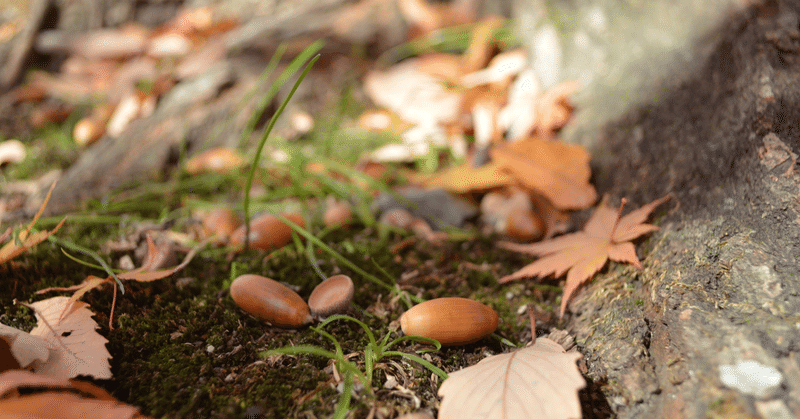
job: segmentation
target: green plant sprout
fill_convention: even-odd
[[[244,244],[246,249],[249,245],[249,228],[250,216],[249,209],[251,188],[255,173],[256,168],[265,144],[278,118],[283,112],[300,84],[308,73],[316,61],[319,59],[320,55],[318,54],[308,63],[277,111],[272,117],[263,133],[256,150],[249,172],[245,188],[245,193],[243,205],[245,232],[245,236]],[[306,49],[311,49],[316,43]]]
[[[98,253],[66,240],[57,238],[53,236],[49,236],[47,239],[52,243],[69,249],[73,251],[81,253],[92,258],[99,263],[99,266],[83,261],[70,255],[62,249],[62,252],[71,259],[87,266],[105,270],[116,282],[119,287],[121,294],[125,294],[125,289],[120,279],[116,275],[114,271],[103,259]]]
[[[416,362],[429,370],[443,380],[447,379],[447,373],[431,363],[416,355],[389,349],[402,341],[410,340],[427,343],[434,345],[436,349],[424,352],[437,351],[441,349],[441,345],[437,340],[419,336],[402,336],[389,342],[392,332],[390,330],[379,342],[366,324],[359,320],[347,315],[331,315],[317,327],[309,327],[315,332],[331,341],[335,347],[335,351],[331,351],[312,345],[302,345],[279,348],[263,352],[259,355],[266,357],[273,355],[297,355],[301,354],[325,357],[335,361],[337,370],[341,372],[344,384],[344,388],[336,407],[333,418],[338,419],[344,418],[348,412],[353,390],[353,382],[354,378],[364,386],[370,398],[375,397],[372,389],[373,371],[377,363],[386,356],[398,356]],[[345,357],[340,344],[331,334],[322,330],[326,325],[338,320],[347,320],[357,323],[365,332],[369,341],[363,352],[364,358],[364,370],[359,369],[358,365]]]
[[[362,276],[366,279],[396,295],[402,295],[407,292],[400,290],[398,286],[391,277],[387,275],[394,283],[390,285],[362,269],[358,266],[327,245],[308,231],[282,215],[272,210],[267,211],[289,226],[292,230],[323,250],[341,263]],[[415,303],[419,303],[425,300],[412,295],[408,295],[408,298]]]

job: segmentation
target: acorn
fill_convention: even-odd
[[[230,294],[234,301],[241,309],[254,316],[281,328],[298,328],[312,322],[309,306],[298,294],[285,286],[271,279],[259,275],[247,274],[234,279],[230,287]]]
[[[413,215],[407,210],[400,208],[396,208],[385,211],[381,215],[379,221],[390,226],[405,229],[409,228],[414,220]]]
[[[499,321],[497,313],[491,308],[479,302],[465,298],[453,297],[447,297],[430,300],[419,304],[406,311],[400,318],[401,328],[406,335],[420,336],[435,339],[445,346],[469,344],[477,341],[493,332],[497,328]]]
[[[538,216],[533,211],[520,208],[512,211],[508,216],[505,223],[505,230],[508,235],[517,240],[526,242],[535,241],[543,236],[545,228],[544,224]]]
[[[192,157],[186,162],[186,172],[190,175],[195,175],[208,172],[223,172],[238,168],[245,162],[239,153],[232,149],[224,147],[219,148],[213,148]]]
[[[226,241],[235,230],[240,226],[241,222],[238,216],[233,210],[226,208],[219,208],[213,210],[203,217],[202,222],[202,227],[205,237],[209,237],[216,236]]]
[[[73,139],[75,143],[82,147],[90,145],[100,139],[105,132],[105,127],[98,121],[91,117],[84,117],[76,123],[73,129]]]
[[[349,202],[336,200],[333,196],[329,196],[326,202],[326,209],[323,216],[323,222],[326,227],[330,227],[336,225],[343,225],[348,223],[353,219],[353,214]]]
[[[284,246],[292,241],[292,229],[277,217],[270,214],[265,214],[254,218],[250,222],[249,245],[256,248],[267,249],[276,249]],[[234,247],[244,246],[245,226],[241,226],[232,233],[229,240],[229,244]],[[301,227],[305,228],[305,220],[298,214],[281,214]]]
[[[314,315],[323,317],[339,313],[343,313],[347,311],[353,298],[354,290],[354,285],[352,280],[349,276],[340,274],[332,276],[316,286],[309,297],[308,302],[311,311]]]

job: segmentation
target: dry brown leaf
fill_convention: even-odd
[[[451,26],[473,22],[475,19],[475,12],[471,6],[470,2],[454,2],[451,4],[432,4],[424,0],[399,0],[398,5],[405,18],[416,28],[416,33],[412,33],[412,35],[424,34],[444,27]]]
[[[598,198],[595,189],[589,182],[591,173],[589,165],[590,155],[583,147],[531,137],[531,138],[511,144],[493,148],[490,152],[492,158],[498,167],[508,171],[525,186],[548,198],[557,209],[581,209],[589,207]]]
[[[490,163],[477,168],[468,162],[462,165],[454,167],[436,174],[430,177],[418,178],[416,181],[428,187],[440,187],[452,192],[459,193],[465,193],[476,190],[483,190],[513,184],[514,178],[508,174],[502,171],[495,164]]]
[[[526,277],[543,277],[552,274],[557,278],[567,272],[566,282],[560,310],[562,318],[568,303],[579,286],[588,280],[605,265],[608,259],[632,264],[638,268],[642,267],[637,257],[634,245],[629,241],[644,234],[657,230],[656,226],[643,223],[654,209],[670,197],[667,195],[621,217],[622,205],[617,209],[607,206],[608,196],[604,197],[582,231],[557,237],[546,241],[530,244],[520,244],[508,242],[497,243],[501,248],[543,257],[514,273],[498,279],[499,284]]]
[[[473,32],[471,41],[467,49],[464,53],[461,61],[462,66],[460,70],[461,74],[476,71],[486,66],[491,56],[494,46],[491,41],[495,31],[501,26],[503,20],[496,16],[489,16],[481,21],[477,27]]]
[[[487,419],[528,418],[560,419],[581,418],[581,410],[577,392],[586,385],[574,362],[582,356],[576,352],[565,353],[560,345],[546,338],[538,338],[534,344],[513,352],[489,357],[475,365],[450,374],[448,379],[443,382],[438,392],[443,398],[438,419],[460,419],[483,418]]]
[[[38,374],[63,380],[82,375],[91,376],[98,379],[107,379],[112,377],[108,360],[111,356],[105,347],[106,339],[95,331],[99,325],[91,318],[93,314],[86,303],[78,302],[72,303],[68,297],[55,297],[30,304],[30,308],[34,309],[38,325],[28,333],[0,324],[0,338],[9,348],[9,352],[1,354],[5,357],[10,355],[19,367],[28,369]],[[13,365],[6,357],[6,365]]]
[[[156,245],[149,232],[146,236],[148,247],[148,252],[141,267],[116,275],[121,280],[134,280],[140,282],[150,282],[167,277],[183,269],[191,261],[198,250],[210,242],[211,238],[205,240],[189,251],[183,261],[177,266],[162,270],[153,270],[160,266],[166,257],[169,244]],[[69,287],[51,287],[37,291],[36,294],[41,294],[53,291],[75,291],[69,299],[69,303],[76,303],[85,293],[106,283],[114,284],[114,296],[109,317],[109,328],[113,331],[113,315],[116,298],[116,282],[111,277],[101,278],[90,275],[80,284]],[[66,309],[61,317],[67,314]]]
[[[5,244],[0,250],[0,264],[4,263],[16,257],[45,240],[58,231],[66,220],[66,216],[52,231],[44,231],[31,233],[34,226],[43,212],[49,200],[55,184],[53,183],[36,215],[26,228],[19,233],[18,238],[19,244],[17,244],[17,240],[13,240]],[[4,233],[2,237],[7,237]]]
[[[113,419],[146,418],[139,414],[137,408],[117,401],[104,390],[89,383],[54,378],[21,370],[12,370],[0,374],[0,410],[2,418],[34,418],[75,419],[94,418]]]
[[[537,99],[536,108],[536,127],[542,134],[548,137],[552,137],[555,131],[563,127],[567,122],[572,113],[572,107],[568,100],[570,96],[580,89],[580,84],[576,81],[565,81],[543,92],[541,96]]]
[[[410,58],[384,71],[372,71],[367,74],[364,83],[365,91],[373,102],[390,110],[398,115],[405,121],[414,125],[427,125],[444,124],[454,121],[457,116],[461,99],[461,93],[450,91],[442,85],[441,80],[420,70],[418,66],[419,58]]]

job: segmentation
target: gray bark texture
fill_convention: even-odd
[[[800,201],[800,177],[796,169],[800,143],[800,3],[796,1],[768,1],[752,6],[729,19],[716,47],[686,81],[655,104],[632,111],[596,134],[596,182],[600,191],[631,199],[631,209],[670,192],[674,197],[654,217],[662,228],[639,246],[645,270],[616,266],[596,277],[571,304],[572,317],[567,320],[589,369],[588,377],[600,388],[618,418],[673,418],[738,417],[785,418],[800,417]]]

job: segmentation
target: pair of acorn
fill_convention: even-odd
[[[249,274],[236,278],[231,285],[230,290],[231,296],[239,307],[250,314],[277,326],[287,328],[298,328],[312,322],[315,316],[322,317],[347,311],[353,296],[354,288],[352,280],[347,275],[335,275],[320,283],[312,292],[307,303],[295,292],[278,282],[262,276]],[[420,336],[438,340],[442,345],[460,345],[472,343],[492,333],[497,328],[499,321],[497,313],[491,308],[479,302],[464,298],[447,297],[429,300],[412,307],[401,316],[400,321],[401,329],[405,335]]]
[[[282,284],[269,278],[259,275],[248,274],[237,277],[230,286],[230,294],[236,304],[245,311],[254,316],[279,327],[288,328],[299,328],[312,322],[314,316],[323,317],[347,311],[354,293],[354,285],[350,277],[343,275],[335,275],[327,279],[315,287],[311,294],[307,303],[295,292]]]

